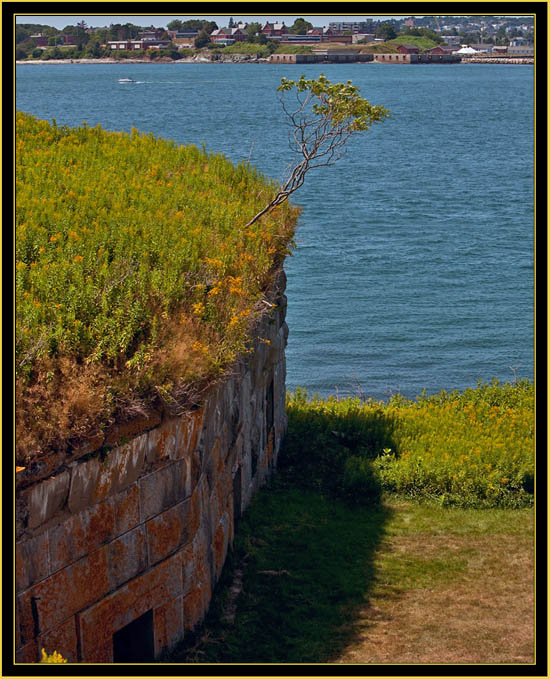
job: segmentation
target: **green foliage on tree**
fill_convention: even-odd
[[[204,19],[192,19],[183,22],[179,22],[180,26],[179,28],[171,28],[171,24],[168,24],[168,28],[171,30],[185,31],[189,32],[196,31],[200,31],[204,28],[209,35],[212,31],[218,28],[216,22],[212,21],[208,21]]]
[[[282,187],[268,205],[255,215],[247,225],[251,225],[261,217],[286,201],[291,194],[303,185],[307,172],[314,167],[330,166],[343,155],[345,145],[353,134],[368,130],[374,123],[382,121],[390,115],[388,110],[379,105],[373,105],[360,96],[358,88],[352,85],[350,79],[345,83],[331,83],[322,73],[318,79],[306,79],[303,74],[297,82],[283,77],[278,88],[281,104],[290,128],[289,137],[290,148],[303,159],[292,170]],[[295,97],[290,99],[293,104],[287,104],[284,96],[294,90]]]
[[[174,20],[173,20],[167,24],[167,29],[173,31],[182,31],[183,29],[183,22],[180,20],[176,19]]]
[[[248,24],[246,29],[247,37],[247,42],[260,42],[259,38],[262,36],[261,32],[262,25],[258,22],[253,22]],[[263,37],[267,40],[266,36]]]
[[[15,35],[15,44],[19,44],[29,39],[31,35],[40,33],[45,36],[58,35],[59,33],[58,29],[45,25],[39,24],[16,24]]]
[[[297,18],[289,29],[289,33],[293,34],[302,35],[307,34],[307,31],[312,29],[313,25],[309,22],[306,21],[302,18]]]
[[[196,48],[199,49],[205,47],[210,44],[210,38],[208,33],[204,27],[195,39],[194,43]]]
[[[375,34],[377,38],[381,38],[384,40],[390,40],[398,36],[395,29],[392,25],[388,23],[383,23],[377,30]]]
[[[84,53],[87,57],[96,58],[103,56],[105,50],[101,48],[100,42],[96,40],[94,41],[89,41]]]
[[[442,44],[444,41],[442,37],[439,34],[432,30],[424,27],[409,27],[401,33],[399,37],[406,36],[415,36],[424,37],[429,39],[438,44]]]

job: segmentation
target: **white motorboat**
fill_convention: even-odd
[[[137,81],[131,78],[119,78],[118,81],[120,83],[136,83]]]

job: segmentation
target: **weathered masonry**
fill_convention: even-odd
[[[316,63],[354,63],[359,62],[364,63],[373,61],[373,54],[361,53],[355,50],[331,50],[325,49],[323,50],[317,50],[313,53],[307,54],[273,54],[268,58],[269,63],[293,63],[297,64]]]
[[[440,55],[436,54],[415,54],[379,53],[374,55],[374,60],[379,63],[408,64],[432,64],[443,63],[447,64],[454,63],[461,63],[462,59],[459,55],[449,54]]]
[[[274,467],[285,428],[285,347],[287,342],[285,275],[281,269],[267,298],[276,305],[262,318],[254,334],[253,352],[236,365],[231,376],[211,389],[200,409],[172,419],[157,411],[139,421],[116,426],[89,444],[60,459],[54,455],[19,473],[16,483],[16,662],[37,662],[41,648],[58,651],[71,662],[136,662],[150,660],[171,647],[204,617],[234,534],[235,521]]]

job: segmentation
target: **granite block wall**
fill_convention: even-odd
[[[57,649],[69,662],[118,662],[156,657],[177,643],[204,618],[234,535],[235,521],[275,467],[280,444],[286,429],[285,400],[285,347],[287,342],[285,276],[281,269],[269,298],[274,305],[262,318],[253,336],[254,350],[234,367],[231,375],[210,389],[201,407],[175,418],[155,412],[138,422],[118,426],[69,454],[55,454],[16,475],[16,575],[15,662],[37,662],[41,647],[50,653]],[[131,638],[136,639],[138,648],[132,648]]]

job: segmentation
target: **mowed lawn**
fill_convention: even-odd
[[[301,390],[287,399],[289,426],[279,460],[279,469],[268,488],[262,489],[238,524],[233,546],[204,627],[186,638],[171,661],[209,663],[254,663],[489,664],[534,662],[534,387],[526,381],[502,385],[495,381],[462,392],[443,393],[410,401],[399,397],[386,404],[356,399],[310,398]]]
[[[408,503],[389,504],[392,513],[385,535],[376,556],[376,583],[369,599],[358,611],[351,625],[353,640],[334,656],[333,661],[343,663],[534,663],[534,550],[532,510],[487,510],[435,509]]]
[[[533,663],[534,657],[533,509],[467,509],[431,506],[386,497],[378,507],[357,507],[278,481],[262,492],[240,524],[233,549],[218,588],[205,627],[187,639],[170,661],[208,663],[475,663]]]

